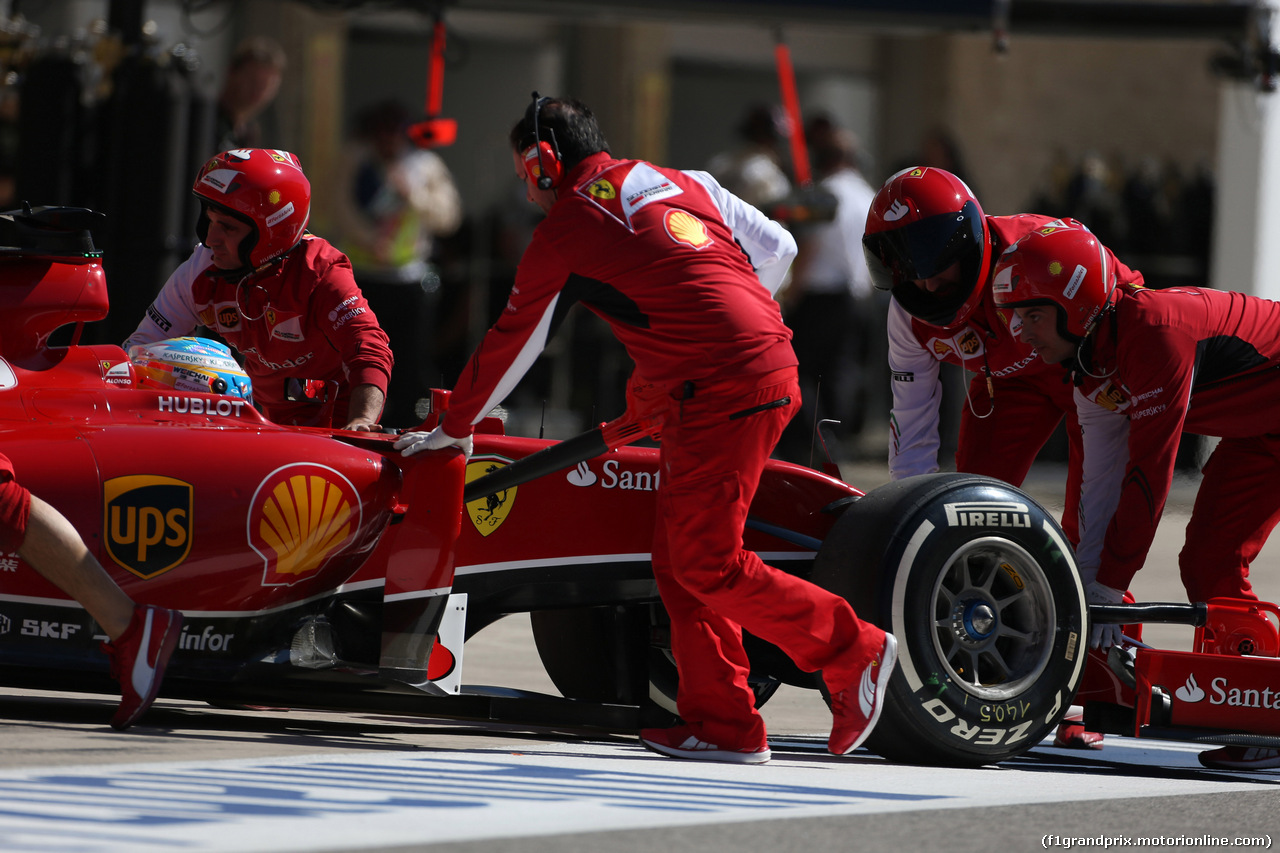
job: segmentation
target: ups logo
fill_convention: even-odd
[[[964,333],[958,341],[958,346],[961,352],[968,356],[974,355],[978,353],[980,346],[980,341],[976,333],[971,330]]]
[[[1095,402],[1102,407],[1110,411],[1118,411],[1127,403],[1126,398],[1122,390],[1114,385],[1110,384],[1099,391],[1095,397]]]
[[[190,553],[192,538],[193,487],[189,483],[168,477],[148,475],[131,475],[107,480],[104,484],[104,537],[107,553],[117,565],[144,579],[154,578],[181,564]]]
[[[217,319],[219,325],[225,328],[235,328],[239,323],[240,319],[238,309],[234,306],[224,306],[218,310]]]

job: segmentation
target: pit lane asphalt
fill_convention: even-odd
[[[235,850],[530,851],[626,851],[921,850],[1041,850],[1043,836],[1280,837],[1280,770],[1251,774],[1204,771],[1195,763],[1195,746],[1110,737],[1101,752],[1069,752],[1042,745],[996,768],[953,770],[894,766],[864,752],[839,760],[820,751],[829,717],[817,693],[784,687],[764,708],[775,747],[775,761],[757,769],[661,759],[637,748],[631,736],[367,715],[231,710],[162,699],[134,730],[116,734],[105,725],[114,703],[110,697],[0,690],[0,850]],[[526,619],[514,616],[482,631],[464,650],[464,681],[555,693],[533,652]],[[280,773],[331,772],[354,761],[395,781],[419,772],[438,795],[454,797],[453,808],[352,811],[350,803],[379,797],[349,780],[340,801],[325,800],[313,775],[306,786],[280,783]],[[1195,481],[1179,482],[1146,567],[1134,582],[1139,600],[1183,601],[1175,563]],[[1254,583],[1263,598],[1280,599],[1280,546],[1272,542],[1254,565]],[[1045,468],[1034,473],[1026,489],[1056,513],[1061,472]],[[1165,648],[1190,648],[1191,628],[1147,625],[1145,640]],[[676,802],[619,803],[614,784],[650,796],[654,779]],[[279,807],[282,798],[318,803],[335,813],[291,820]],[[477,790],[468,780],[485,773],[504,774],[506,794]],[[158,818],[181,802],[186,829],[176,830]],[[864,489],[876,484],[875,468],[845,475]],[[248,799],[253,815],[227,806]],[[578,780],[587,791],[562,788],[565,779]],[[514,800],[535,804],[534,811],[519,812]],[[446,763],[467,773],[451,776],[440,768]],[[125,792],[113,800],[87,791]]]

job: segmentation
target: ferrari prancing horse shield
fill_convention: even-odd
[[[515,500],[518,487],[514,486],[466,503],[467,516],[480,534],[486,538],[501,526],[510,513]],[[500,469],[509,464],[509,460],[495,457],[480,459],[472,459],[467,466],[465,477],[467,483]]]

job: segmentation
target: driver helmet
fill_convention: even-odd
[[[211,206],[250,225],[251,231],[240,244],[240,257],[243,267],[255,270],[280,257],[295,247],[302,238],[309,220],[311,189],[297,157],[289,152],[272,149],[234,149],[219,154],[208,161],[200,171],[193,185],[193,192],[201,202],[201,211],[195,228],[202,244],[207,237],[209,222],[207,210]]]
[[[992,288],[995,305],[1008,316],[1014,308],[1038,305],[1051,305],[1057,308],[1057,331],[1064,339],[1078,343],[1088,335],[1106,308],[1110,306],[1118,295],[1116,270],[1111,255],[1098,238],[1079,222],[1070,218],[1052,222],[1023,236],[1002,254],[995,268]],[[1011,330],[1018,324],[1011,319]]]
[[[184,392],[210,393],[252,401],[252,384],[250,379],[233,357],[228,346],[218,341],[194,337],[182,337],[129,347],[129,356],[141,386]]]
[[[992,249],[989,229],[983,210],[965,182],[946,170],[924,166],[905,169],[890,177],[876,194],[868,214],[863,241],[864,252],[874,286],[890,292],[901,307],[918,320],[943,330],[963,326],[980,302],[989,276]],[[958,264],[959,285],[945,293],[928,293],[912,282],[937,275]]]

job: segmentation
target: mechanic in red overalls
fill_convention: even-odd
[[[1011,325],[1045,362],[1065,365],[1073,374],[1084,452],[1080,563],[1090,603],[1117,603],[1146,558],[1171,486],[1179,440],[1183,432],[1222,438],[1206,463],[1179,561],[1182,580],[1191,602],[1222,596],[1257,600],[1248,578],[1249,568],[1280,517],[1280,303],[1238,293],[1191,287],[1150,290],[1129,283],[1095,237],[1083,228],[1037,230],[1016,243],[998,264],[993,287],[997,305],[1012,312]],[[1249,769],[1280,766],[1280,751],[1226,746],[1201,755],[1206,766]],[[1094,626],[1095,645],[1119,642],[1119,626]]]
[[[1032,346],[1010,334],[991,298],[991,273],[1002,252],[1026,233],[1056,221],[1041,215],[986,216],[966,184],[950,172],[932,167],[914,167],[891,176],[877,193],[868,215],[864,246],[874,285],[892,292],[887,326],[893,398],[889,461],[892,480],[939,470],[941,384],[939,379],[942,362],[958,365],[975,375],[966,388],[955,459],[956,471],[990,476],[1020,487],[1036,457],[1065,415],[1068,422],[1069,458],[1062,527],[1073,544],[1078,540],[1078,502],[1081,474],[1081,454],[1071,387],[1063,370],[1038,359]],[[1070,748],[1101,748],[1102,735],[1085,731],[1077,712],[1061,724],[1054,745]],[[1122,281],[1142,283],[1142,276],[1119,263],[1104,248]]]
[[[54,507],[34,495],[17,482],[10,459],[0,453],[0,554],[17,553],[30,567],[81,604],[111,640],[101,645],[110,660],[112,676],[122,685],[122,700],[110,723],[119,731],[128,728],[148,709],[156,697],[168,661],[180,641],[183,613],[151,605],[137,605],[113,580],[91,553],[71,523]]]
[[[370,431],[379,420],[393,363],[389,341],[356,285],[348,258],[326,241],[308,233],[311,187],[295,155],[278,150],[238,149],[218,154],[201,169],[192,189],[203,207],[196,228],[201,244],[169,278],[124,347],[188,335],[200,325],[215,331],[243,356],[245,371],[253,381],[255,403],[275,423]]]
[[[639,734],[644,745],[666,756],[756,764],[770,758],[764,721],[755,708],[741,636],[744,629],[782,648],[805,671],[821,670],[832,695],[834,720],[828,748],[841,755],[861,744],[878,718],[897,652],[894,637],[859,619],[845,600],[766,564],[741,546],[745,520],[767,458],[800,402],[791,337],[773,297],[795,252],[795,242],[783,228],[722,188],[706,173],[664,169],[642,161],[614,159],[590,109],[574,101],[536,97],[510,135],[516,173],[526,184],[528,199],[547,213],[524,254],[505,310],[466,365],[440,426],[430,433],[407,433],[394,444],[406,454],[458,444],[469,452],[473,426],[507,395],[528,369],[573,303],[580,301],[608,322],[635,362],[627,414],[661,419],[661,477],[651,563],[672,624],[672,646],[680,678],[677,699],[682,724],[672,729],[645,729]]]

